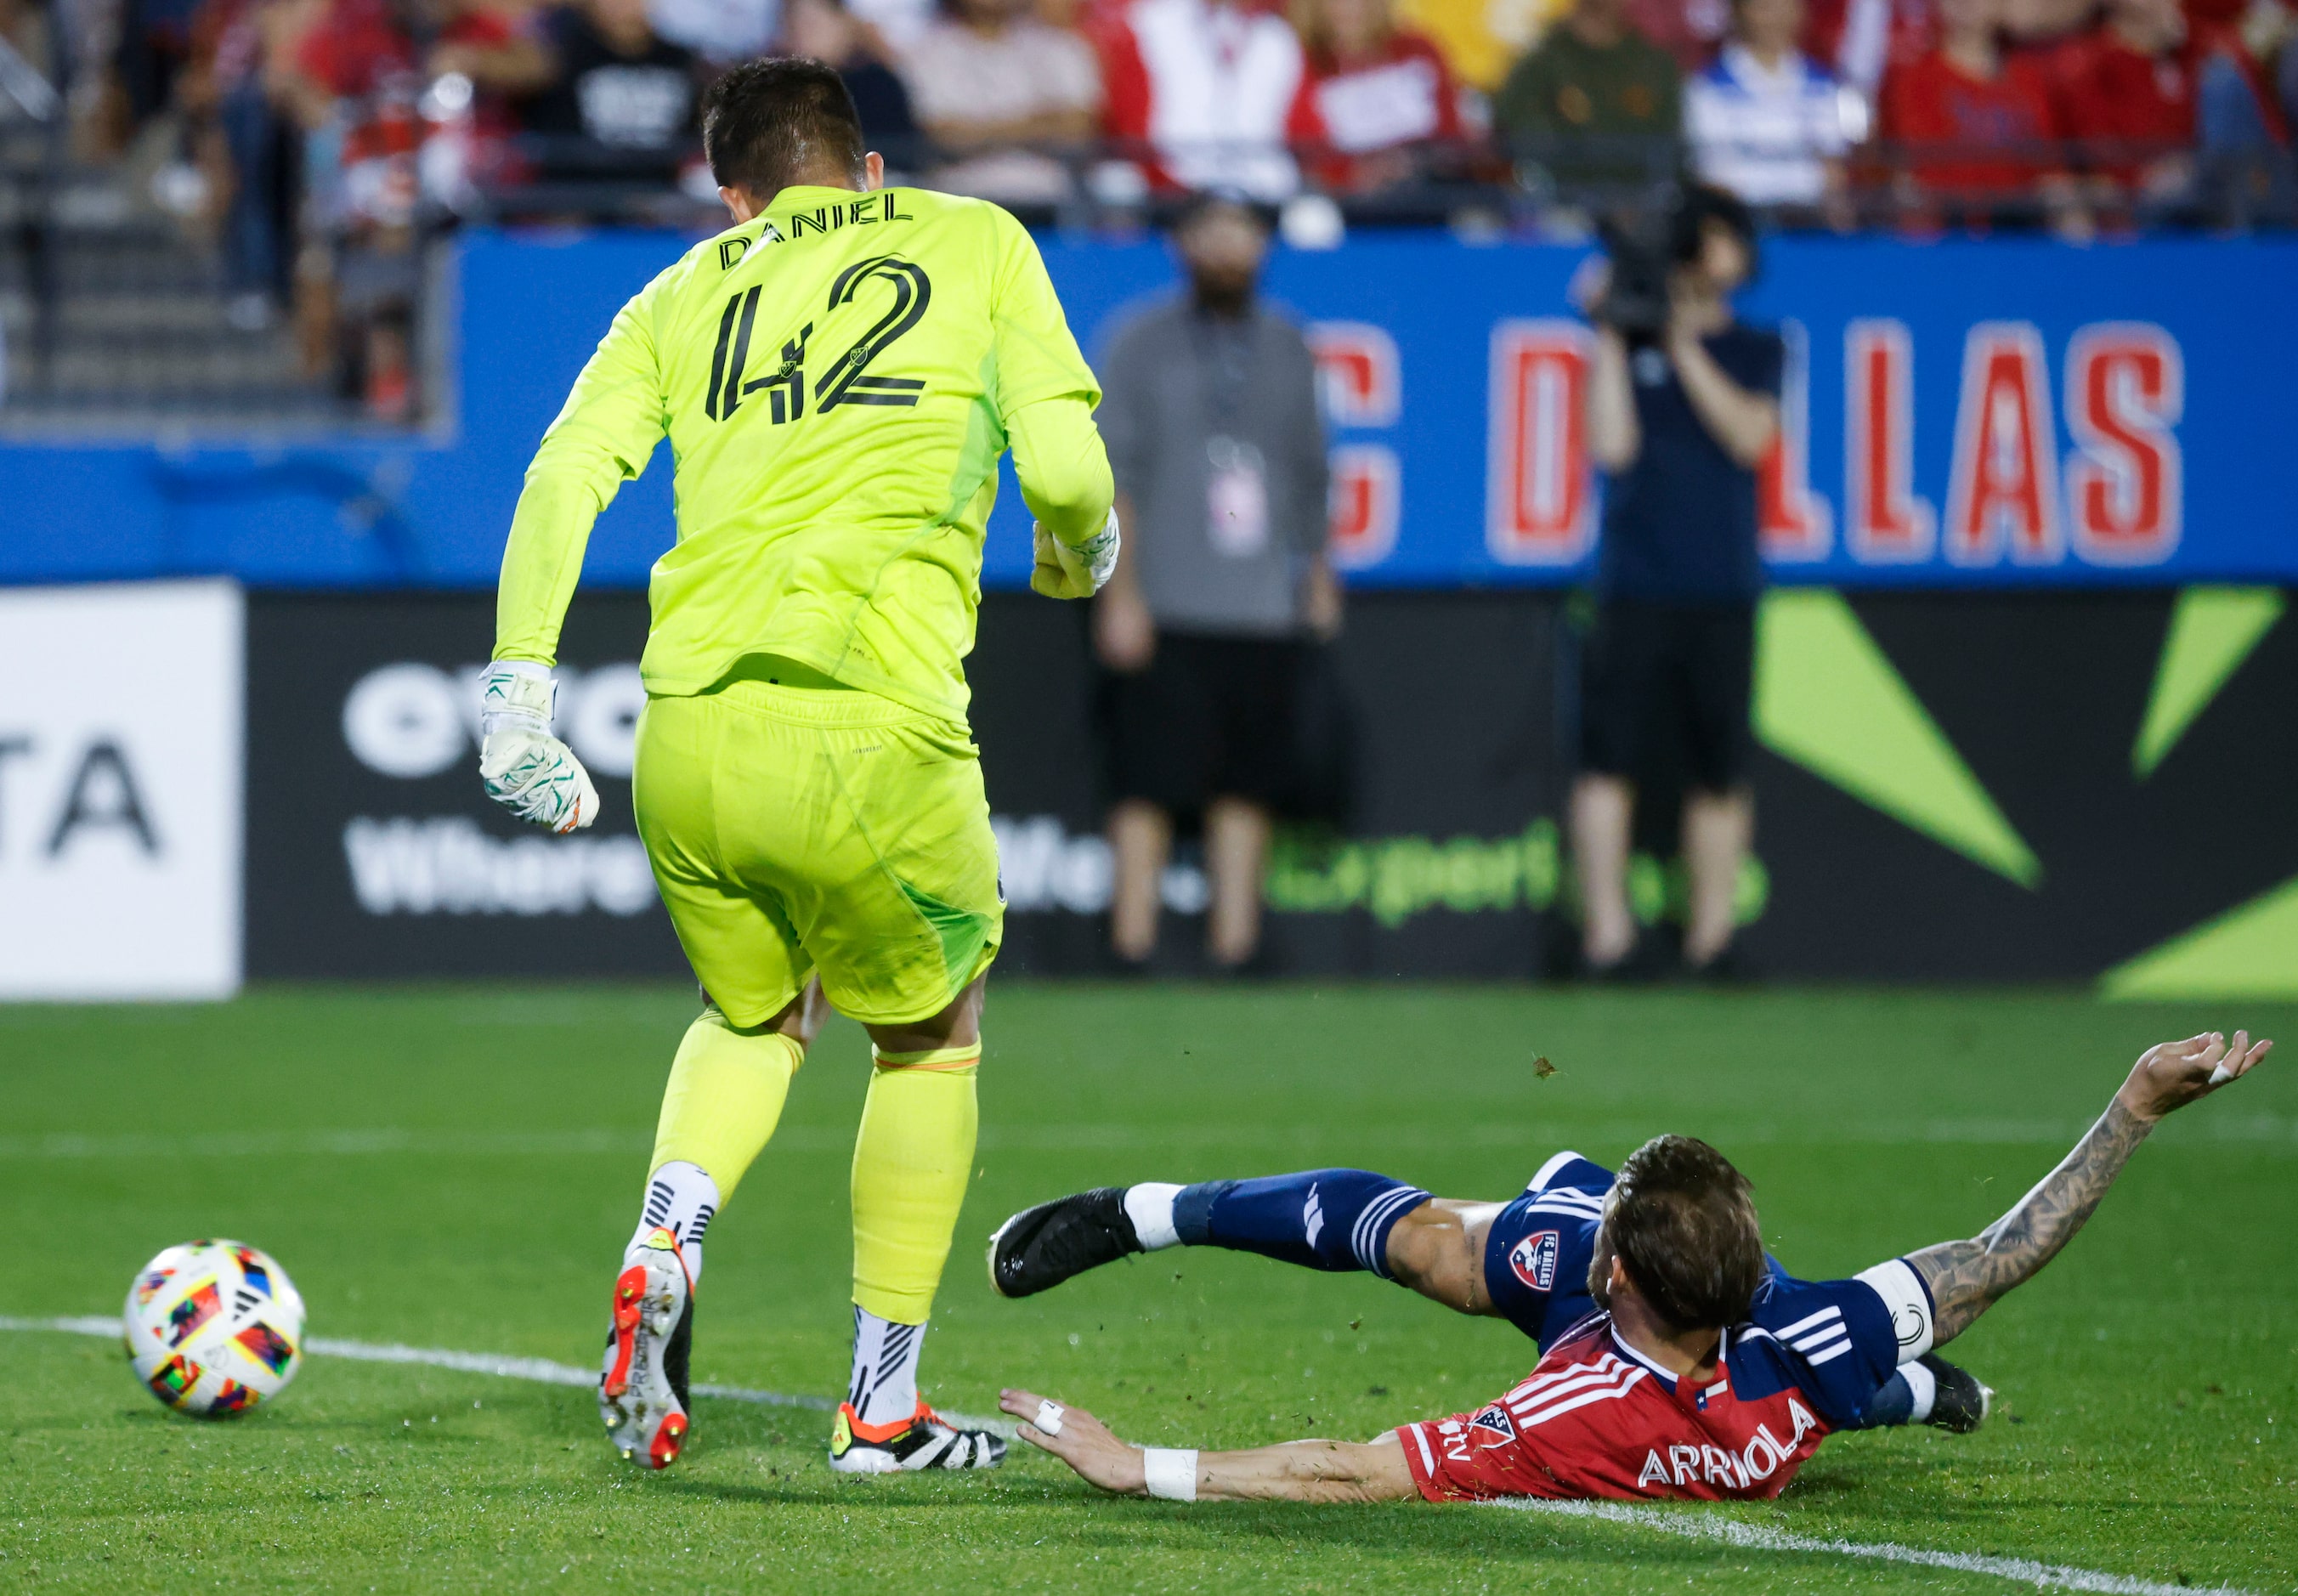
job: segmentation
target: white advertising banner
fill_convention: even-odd
[[[242,970],[244,617],[241,592],[227,582],[186,582],[0,591],[0,999],[166,999],[227,997],[239,988]]]

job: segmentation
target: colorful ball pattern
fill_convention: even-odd
[[[122,1312],[125,1338],[136,1375],[160,1401],[181,1413],[211,1418],[236,1416],[279,1393],[300,1366],[305,1312],[298,1290],[275,1261],[259,1250],[230,1240],[201,1240],[167,1248],[136,1273]]]

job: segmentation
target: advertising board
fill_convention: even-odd
[[[2298,627],[2277,589],[1973,596],[1792,589],[1772,596],[1760,625],[1755,856],[1739,884],[1745,946],[1761,972],[1781,980],[2098,981],[2127,992],[2298,990]],[[491,634],[491,606],[478,596],[255,597],[250,619],[249,967],[258,976],[684,975],[631,821],[629,776],[644,605],[612,594],[578,598],[567,626],[559,726],[597,779],[605,811],[597,829],[561,839],[521,827],[485,800],[476,776],[472,681]],[[1275,968],[1308,978],[1541,978],[1567,957],[1575,922],[1565,818],[1575,755],[1578,618],[1562,595],[1521,591],[1365,594],[1325,664],[1335,704],[1321,732],[1346,773],[1340,815],[1281,828],[1267,889]],[[1080,608],[1015,593],[989,595],[968,673],[1009,912],[1004,973],[1104,974],[1111,856],[1103,838],[1101,692]],[[1661,936],[1683,890],[1674,860],[1676,773],[1664,744],[1642,784],[1632,895]],[[1186,840],[1165,880],[1165,970],[1194,972],[1207,883]]]
[[[236,992],[241,981],[243,615],[239,591],[219,581],[0,591],[0,999],[211,999]]]
[[[2298,265],[2298,237],[2152,238],[2080,247],[2038,238],[1943,239],[1788,236],[1769,240],[1744,315],[1781,330],[1790,345],[1785,438],[1764,469],[1765,548],[1775,581],[1853,590],[2054,588],[2298,582],[2298,542],[2282,467],[2298,321],[2283,311]],[[527,459],[616,309],[693,242],[672,234],[521,236],[477,230],[460,240],[453,418],[424,434],[188,442],[28,441],[0,447],[0,498],[13,512],[0,583],[219,572],[273,588],[491,587]],[[1600,525],[1600,500],[1574,404],[1588,342],[1568,292],[1591,250],[1560,244],[1472,244],[1434,233],[1356,236],[1335,252],[1278,251],[1266,288],[1307,327],[1322,368],[1335,473],[1331,515],[1337,552],[1357,588],[1566,587],[1584,579]],[[1043,253],[1079,339],[1097,357],[1119,318],[1175,284],[1164,244],[1047,237]],[[674,537],[668,451],[602,517],[589,547],[589,582],[634,590]],[[987,585],[1021,588],[1031,564],[1027,520],[1009,477],[987,545]]]
[[[598,825],[566,838],[522,826],[485,798],[477,775],[477,678],[492,642],[490,598],[434,595],[369,598],[258,596],[250,615],[250,968],[265,976],[351,978],[674,973],[683,969],[632,820],[629,780],[636,719],[644,699],[635,664],[646,633],[644,600],[623,595],[581,601],[567,629],[557,725],[591,772],[605,806]]]

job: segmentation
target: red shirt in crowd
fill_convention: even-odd
[[[1993,79],[1972,78],[1938,50],[1890,73],[1883,87],[1881,128],[1883,138],[1907,146],[1908,167],[1925,186],[1939,194],[1981,199],[2021,194],[2061,164],[2054,146],[2065,131],[2048,72],[2025,55],[2006,56]]]
[[[2277,138],[2287,140],[2280,115],[2257,79],[2255,67],[2237,37],[2208,25],[2194,25],[2183,46],[2154,54],[2144,54],[2105,29],[2069,42],[2057,52],[2057,67],[2065,130],[2071,139],[2109,145],[2087,156],[2085,163],[2131,183],[2147,162],[2171,152],[2168,149],[2117,151],[2112,145],[2192,146],[2196,137],[2196,86],[2205,62],[2217,56],[2231,61],[2249,82],[2263,119]]]
[[[1379,157],[1418,144],[1457,141],[1461,136],[1457,87],[1438,48],[1420,34],[1393,32],[1376,56],[1341,66],[1327,50],[1312,51],[1288,117],[1287,139],[1302,150],[1310,170],[1326,186],[1363,192],[1407,175]]]
[[[305,36],[296,50],[296,67],[339,97],[361,97],[372,92],[387,75],[413,70],[413,45],[385,0],[335,0]]]
[[[1284,146],[1285,120],[1306,73],[1299,39],[1285,19],[1252,4],[1214,4],[1214,0],[1132,0],[1096,31],[1103,67],[1105,131],[1112,138],[1150,146],[1156,158],[1143,164],[1159,187],[1236,187],[1261,199],[1281,198],[1295,186],[1295,170]]]

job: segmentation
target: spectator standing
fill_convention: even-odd
[[[877,54],[881,45],[873,32],[839,0],[788,0],[785,41],[789,54],[820,61],[836,70],[855,103],[866,142],[898,173],[914,172],[923,163],[925,153],[909,94],[902,79]]]
[[[287,6],[257,0],[207,0],[194,19],[192,58],[178,86],[178,103],[194,124],[192,141],[216,197],[228,321],[250,333],[267,327],[291,291],[289,238],[295,210],[297,151],[293,123],[275,103],[264,77],[270,36]]]
[[[947,14],[930,27],[902,60],[902,73],[916,118],[935,145],[958,158],[934,173],[935,187],[1011,203],[1058,201],[1070,192],[1069,170],[1046,147],[1082,148],[1095,134],[1102,97],[1099,65],[1091,49],[1076,33],[1049,26],[1029,14],[1029,0],[947,0]]]
[[[1458,88],[1440,51],[1425,37],[1396,28],[1386,0],[1298,0],[1293,19],[1304,47],[1307,71],[1290,113],[1287,131],[1320,185],[1331,190],[1366,193],[1410,180],[1438,146],[1458,145],[1462,136]]]
[[[2089,222],[2059,148],[2063,121],[2052,79],[2033,56],[2007,54],[2002,42],[2003,0],[1939,0],[1940,43],[1932,53],[1889,75],[1884,91],[1881,131],[1905,163],[1902,202],[1920,218],[1942,204],[1982,222],[1997,218],[2023,220],[2038,209],[2054,228],[2070,236],[2087,236]]]
[[[1112,947],[1125,965],[1145,965],[1156,946],[1161,879],[1178,819],[1202,817],[1211,889],[1207,951],[1219,970],[1244,969],[1257,955],[1272,811],[1290,779],[1305,635],[1332,636],[1340,623],[1340,587],[1326,557],[1327,468],[1312,359],[1300,327],[1256,299],[1269,230],[1258,212],[1231,199],[1200,199],[1178,223],[1175,238],[1189,279],[1187,295],[1136,316],[1115,334],[1102,367],[1107,392],[1097,417],[1116,477],[1125,553],[1092,614],[1096,653],[1111,674]]]
[[[1599,977],[1629,969],[1639,949],[1626,886],[1637,781],[1649,774],[1658,738],[1688,733],[1689,781],[1682,814],[1682,850],[1690,885],[1682,955],[1695,973],[1732,974],[1735,887],[1752,836],[1753,807],[1747,783],[1755,612],[1763,581],[1757,538],[1756,467],[1777,434],[1785,348],[1777,334],[1737,324],[1730,296],[1752,274],[1755,237],[1747,207],[1721,191],[1701,188],[1689,192],[1671,220],[1668,310],[1657,333],[1613,325],[1614,308],[1600,299],[1591,309],[1599,323],[1586,395],[1590,451],[1608,479],[1597,578],[1600,604],[1582,674],[1582,770],[1571,798],[1572,845],[1584,914],[1582,952],[1585,971]]]
[[[1494,102],[1493,119],[1522,170],[1527,164],[1543,171],[1567,199],[1584,188],[1630,186],[1665,180],[1674,174],[1680,155],[1681,79],[1674,58],[1642,37],[1627,21],[1621,0],[1577,0],[1566,18],[1509,74]]]
[[[541,161],[545,176],[562,178],[620,178],[670,182],[698,152],[699,63],[691,51],[655,33],[645,0],[583,0],[547,14],[544,32],[556,68],[552,83],[530,103],[526,125],[547,138]]]
[[[2244,168],[2279,165],[2288,136],[2278,110],[2239,37],[2208,21],[2190,21],[2176,0],[2108,0],[2103,27],[2062,48],[2058,61],[2066,131],[2092,175],[2096,201],[2110,210],[2183,210],[2205,198],[2207,189],[2225,190]]]
[[[291,6],[279,36],[292,59],[269,76],[272,91],[295,115],[303,131],[307,169],[315,189],[306,207],[317,226],[296,266],[296,318],[308,366],[332,369],[339,392],[360,398],[370,418],[393,423],[409,418],[417,402],[412,360],[412,323],[421,277],[417,227],[419,121],[414,112],[416,47],[402,13],[384,0],[326,0],[310,12]]]
[[[1285,148],[1288,119],[1305,73],[1300,40],[1283,17],[1228,0],[1130,0],[1102,40],[1108,134],[1146,149],[1149,180],[1162,187],[1233,189],[1263,203],[1283,201],[1298,187],[1299,171]]]
[[[1735,0],[1732,38],[1712,64],[1689,82],[1685,92],[1685,124],[1694,167],[1701,179],[1757,206],[1816,211],[1828,208],[1847,226],[1843,156],[1868,130],[1865,101],[1795,47],[1803,20],[1802,0]]]

